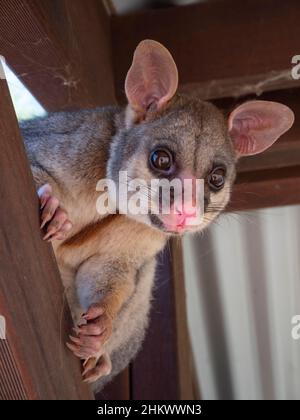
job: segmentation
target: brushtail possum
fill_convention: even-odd
[[[295,115],[286,105],[263,101],[250,101],[239,106],[227,117],[212,104],[177,93],[178,74],[175,62],[167,49],[156,41],[144,40],[137,47],[124,85],[128,103],[125,108],[110,106],[92,110],[53,113],[44,118],[22,123],[21,128],[41,203],[41,216],[44,239],[52,242],[61,275],[76,327],[68,346],[75,356],[83,360],[83,380],[95,383],[98,389],[128,364],[140,348],[148,322],[156,256],[170,236],[201,231],[215,219],[226,206],[235,177],[235,168],[238,158],[243,155],[253,155],[264,151],[292,126]],[[136,215],[124,214],[100,215],[95,208],[99,193],[96,189],[97,182],[104,177],[113,180],[118,187],[119,171],[127,171],[129,177],[143,179],[148,185],[153,178],[174,179],[204,179],[204,217],[201,224],[187,224],[188,212],[183,206],[181,213]]]

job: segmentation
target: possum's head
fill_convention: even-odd
[[[257,154],[268,148],[285,132],[293,125],[294,114],[287,106],[278,103],[262,101],[251,101],[237,107],[227,118],[212,104],[187,96],[176,94],[178,83],[178,74],[175,62],[167,49],[157,42],[149,40],[140,42],[135,52],[132,65],[127,74],[125,87],[128,103],[124,119],[124,126],[116,135],[112,143],[110,159],[108,165],[108,176],[114,180],[120,188],[134,179],[143,180],[137,189],[131,188],[126,199],[126,205],[130,203],[143,208],[143,215],[130,210],[135,206],[127,206],[128,216],[171,234],[201,230],[215,218],[227,205],[234,180],[236,162],[240,156]],[[172,184],[169,192],[156,182],[161,181],[180,181]],[[119,171],[127,171],[127,180],[119,182]],[[201,205],[201,212],[196,211],[197,205]],[[195,180],[203,180],[199,184]],[[181,198],[177,199],[180,192]]]

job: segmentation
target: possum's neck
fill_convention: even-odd
[[[105,108],[96,109],[87,114],[76,134],[79,138],[77,143],[78,147],[75,152],[76,156],[72,160],[75,166],[72,172],[76,173],[76,179],[81,178],[85,186],[91,188],[95,189],[96,185],[99,180],[107,177],[106,171],[110,153],[112,140],[120,128],[123,111],[121,108],[113,107],[103,107]]]

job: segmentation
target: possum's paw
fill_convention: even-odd
[[[98,358],[99,354],[103,353],[103,344],[108,340],[112,333],[112,320],[106,312],[101,304],[94,304],[89,309],[82,317],[86,322],[86,324],[82,324],[75,329],[78,335],[77,337],[69,336],[72,343],[67,343],[68,348],[78,357],[85,359],[93,357]]]
[[[85,361],[83,365],[83,373],[82,371],[83,381],[86,382],[91,383],[96,381],[102,377],[110,374],[112,369],[112,366],[110,358],[108,354],[105,353],[98,358],[98,359],[94,357],[86,360]]]
[[[38,195],[40,200],[41,218],[41,229],[46,226],[46,233],[42,239],[50,241],[55,240],[61,240],[65,238],[67,233],[72,229],[72,223],[68,219],[67,213],[60,207],[58,199],[52,195],[52,188],[48,183],[38,189]]]

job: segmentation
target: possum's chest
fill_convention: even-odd
[[[131,220],[124,216],[118,215],[112,215],[99,222],[84,228],[80,232],[66,240],[63,244],[55,243],[54,248],[55,254],[65,287],[68,287],[78,268],[83,262],[96,255],[100,255],[109,256],[111,260],[115,257],[118,258],[122,255],[126,259],[133,261],[138,265],[143,265],[144,261],[148,260],[157,254],[164,246],[166,239],[164,235],[149,228],[140,223]]]
[[[160,232],[156,233],[152,228],[151,230],[142,224],[132,221],[124,216],[109,216],[105,219],[98,223],[87,227],[72,237],[69,238],[62,244],[57,241],[53,245],[63,284],[65,288],[66,294],[71,310],[74,321],[75,323],[82,309],[80,306],[75,288],[75,281],[77,272],[80,266],[94,256],[99,256],[99,277],[104,270],[100,262],[109,259],[113,265],[114,258],[121,259],[134,266],[134,272],[139,273],[138,280],[139,287],[136,290],[134,302],[136,299],[138,307],[143,300],[139,296],[146,294],[149,298],[153,274],[149,275],[149,270],[152,274],[153,269],[141,271],[141,268],[149,261],[154,261],[153,257],[163,248],[166,238]],[[143,292],[137,294],[137,290],[145,283],[142,288]],[[148,305],[144,305],[145,311]],[[148,293],[145,292],[149,289]]]

